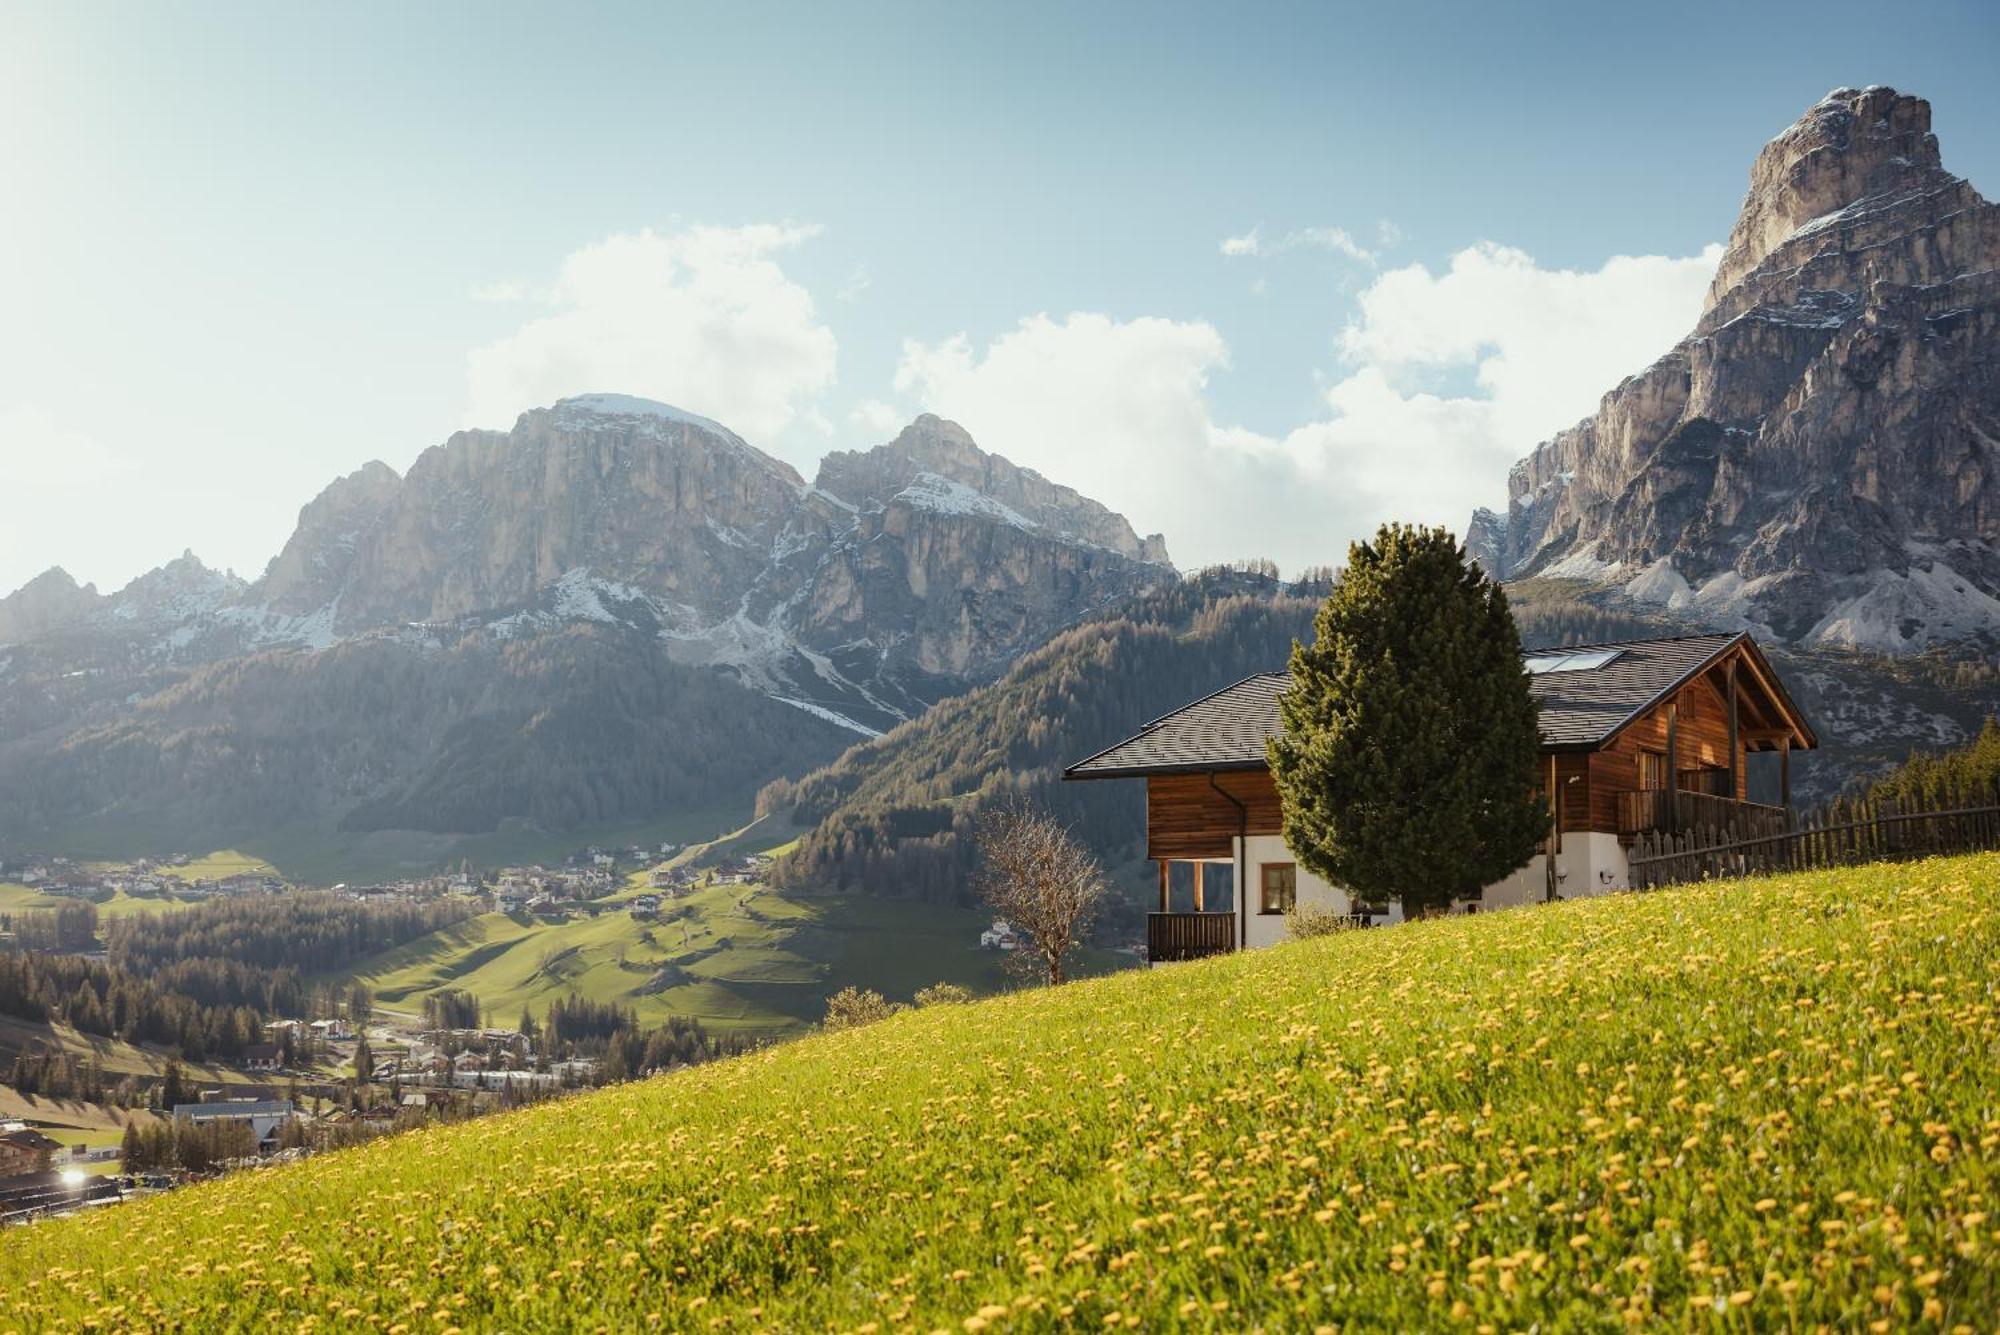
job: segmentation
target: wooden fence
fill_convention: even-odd
[[[1630,884],[1636,889],[1701,880],[1994,849],[2000,849],[2000,789],[1954,793],[1930,799],[1869,802],[1841,799],[1800,815],[1781,833],[1727,826],[1641,833],[1634,841],[1629,858]]]

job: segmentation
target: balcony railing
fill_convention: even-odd
[[[1790,813],[1786,808],[1739,800],[1707,792],[1655,790],[1630,791],[1618,794],[1618,831],[1627,839],[1643,832],[1701,830],[1732,832],[1741,839],[1785,833],[1790,827]]]
[[[1147,935],[1149,961],[1155,963],[1188,960],[1232,952],[1235,948],[1236,920],[1234,912],[1208,913],[1155,913],[1148,914]]]

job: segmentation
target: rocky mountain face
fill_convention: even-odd
[[[1481,562],[1501,577],[1570,576],[1617,588],[1632,599],[1720,625],[1748,626],[1776,640],[1901,652],[1974,636],[2000,636],[2000,209],[1943,166],[1927,102],[1886,87],[1833,91],[1758,154],[1746,199],[1695,330],[1660,360],[1607,393],[1595,415],[1540,446],[1511,471],[1507,514],[1475,513],[1467,539]]]
[[[645,814],[714,778],[707,799],[747,798],[761,782],[822,760],[999,671],[1064,625],[1175,579],[1163,545],[1095,502],[980,449],[958,425],[927,416],[876,450],[829,456],[815,485],[717,423],[647,400],[592,394],[524,414],[510,432],[464,431],[421,455],[404,476],[377,462],[335,482],[303,509],[293,537],[254,585],[205,568],[190,553],[107,597],[54,569],[0,602],[0,775],[40,776],[0,798],[0,826],[29,811],[41,825],[162,801],[221,820],[289,793],[284,820],[334,816],[372,828],[486,829],[502,818],[605,820]],[[527,766],[502,783],[469,758],[505,756]],[[672,763],[626,763],[640,744],[675,750]],[[410,692],[383,700],[357,664]],[[586,799],[543,791],[565,774],[588,789]],[[715,739],[719,724],[737,727],[745,740],[734,753]],[[402,707],[413,697],[434,702],[421,724]],[[270,786],[311,754],[310,775]],[[589,767],[578,758],[584,738],[599,746]]]

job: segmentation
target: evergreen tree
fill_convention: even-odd
[[[166,1067],[162,1082],[161,1093],[161,1109],[170,1114],[177,1105],[188,1101],[184,1087],[182,1071],[178,1062],[170,1061]]]
[[[1282,732],[1268,746],[1288,845],[1303,866],[1365,900],[1400,899],[1408,916],[1447,906],[1520,868],[1533,856],[1547,827],[1547,808],[1539,789],[1538,708],[1521,665],[1519,635],[1502,590],[1472,563],[1449,531],[1392,524],[1350,549],[1348,565],[1315,619],[1315,642],[1292,647],[1290,686],[1281,699]]]

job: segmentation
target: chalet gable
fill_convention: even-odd
[[[1541,705],[1540,725],[1545,753],[1600,751],[1691,685],[1707,679],[1720,695],[1730,674],[1735,674],[1742,742],[1746,750],[1812,749],[1818,738],[1751,637],[1744,632],[1722,632],[1536,650],[1523,655],[1532,693]],[[1258,771],[1267,767],[1266,742],[1280,730],[1279,699],[1291,680],[1285,672],[1255,674],[1148,723],[1140,732],[1065,769],[1066,780]]]

